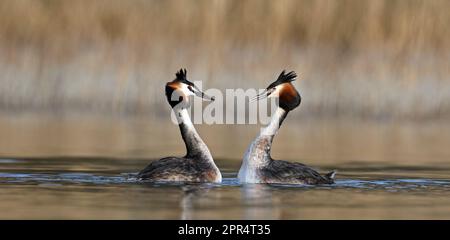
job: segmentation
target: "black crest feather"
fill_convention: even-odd
[[[297,74],[293,71],[291,71],[286,74],[286,70],[283,70],[279,76],[278,77],[276,81],[275,80],[272,84],[271,83],[267,89],[273,88],[274,87],[280,84],[290,82],[295,81],[296,77],[297,79]]]
[[[180,69],[176,74],[177,79],[180,80],[187,80],[187,73],[186,69]]]
[[[281,74],[279,76],[277,80],[277,81],[288,82],[294,81],[296,79],[297,75],[294,71],[290,71],[289,73],[285,74],[286,71],[284,69]]]

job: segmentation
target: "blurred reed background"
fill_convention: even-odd
[[[450,0],[378,0],[374,1],[352,0],[279,0],[275,1],[251,0],[240,1],[200,0],[191,1],[117,0],[1,0],[0,5],[0,110],[3,118],[30,113],[116,116],[125,117],[143,116],[154,121],[167,122],[169,114],[163,91],[164,84],[174,78],[175,70],[186,66],[190,80],[202,80],[204,88],[262,88],[271,82],[282,69],[295,70],[301,75],[296,84],[301,90],[303,101],[300,109],[291,113],[293,119],[333,120],[340,118],[382,122],[386,121],[407,122],[447,122],[450,117]],[[179,141],[175,128],[173,135]],[[334,145],[342,139],[336,137]]]
[[[450,2],[445,0],[419,1],[410,0],[362,1],[358,0],[318,1],[283,0],[279,1],[132,1],[112,0],[78,1],[50,0],[1,0],[0,6],[0,108],[5,111],[31,111],[35,110],[119,113],[155,113],[153,108],[166,105],[162,90],[164,83],[172,79],[175,71],[181,67],[188,67],[190,79],[203,80],[205,88],[264,88],[283,68],[296,70],[301,76],[299,85],[303,91],[305,103],[302,107],[303,114],[314,117],[342,115],[360,117],[400,117],[410,119],[450,117],[450,27]]]

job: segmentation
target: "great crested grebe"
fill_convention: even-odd
[[[239,171],[238,177],[240,182],[245,183],[275,183],[298,184],[333,184],[334,180],[335,170],[323,176],[313,169],[301,163],[295,163],[279,160],[273,160],[270,155],[271,146],[274,137],[288,113],[300,105],[301,97],[294,87],[291,83],[297,77],[296,73],[292,71],[286,74],[284,70],[279,76],[278,79],[271,84],[260,94],[253,99],[258,100],[268,97],[278,97],[278,106],[267,127],[263,128],[260,133],[248,148],[244,156],[242,165]]]
[[[205,94],[186,78],[186,70],[181,69],[176,74],[176,79],[167,83],[165,89],[167,99],[176,116],[182,137],[185,143],[187,154],[183,157],[167,157],[152,162],[144,169],[138,173],[137,178],[141,180],[152,181],[194,182],[221,182],[222,178],[221,174],[214,162],[210,151],[197,132],[189,116],[188,109],[190,106],[189,96],[195,96],[212,101],[215,99]]]

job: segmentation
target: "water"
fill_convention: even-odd
[[[145,183],[136,181],[132,178],[134,174],[146,165],[149,160],[141,160],[102,158],[2,158],[0,162],[0,219],[7,219],[412,219],[450,219],[450,165],[405,167],[398,166],[350,162],[335,166],[320,166],[320,170],[339,169],[336,185],[310,186],[239,184],[236,178],[239,161],[217,160],[224,177],[222,184],[177,184]]]
[[[208,145],[224,177],[222,184],[152,184],[133,181],[132,176],[152,160],[167,156],[183,156],[184,148],[178,128],[170,123],[167,119],[148,116],[141,119],[121,117],[83,117],[76,115],[39,116],[27,114],[0,114],[0,219],[450,219],[450,125],[446,123],[406,123],[337,121],[310,121],[303,119],[288,118],[275,139],[272,154],[274,158],[301,162],[319,169],[321,173],[338,169],[336,185],[326,186],[240,185],[236,178],[243,152],[259,130],[259,125],[197,125],[198,131]]]

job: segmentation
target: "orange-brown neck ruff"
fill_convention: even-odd
[[[167,83],[165,88],[166,96],[167,99],[172,108],[174,107],[184,100],[186,101],[188,100],[186,96],[181,90],[182,87],[180,82],[176,81],[169,82]]]
[[[180,82],[175,80],[175,81],[168,82],[166,85],[174,89],[180,88],[181,86]]]
[[[301,99],[300,95],[295,88],[291,83],[285,83],[280,86],[281,87],[279,95],[279,106],[288,111],[289,111],[297,107],[300,103]]]

